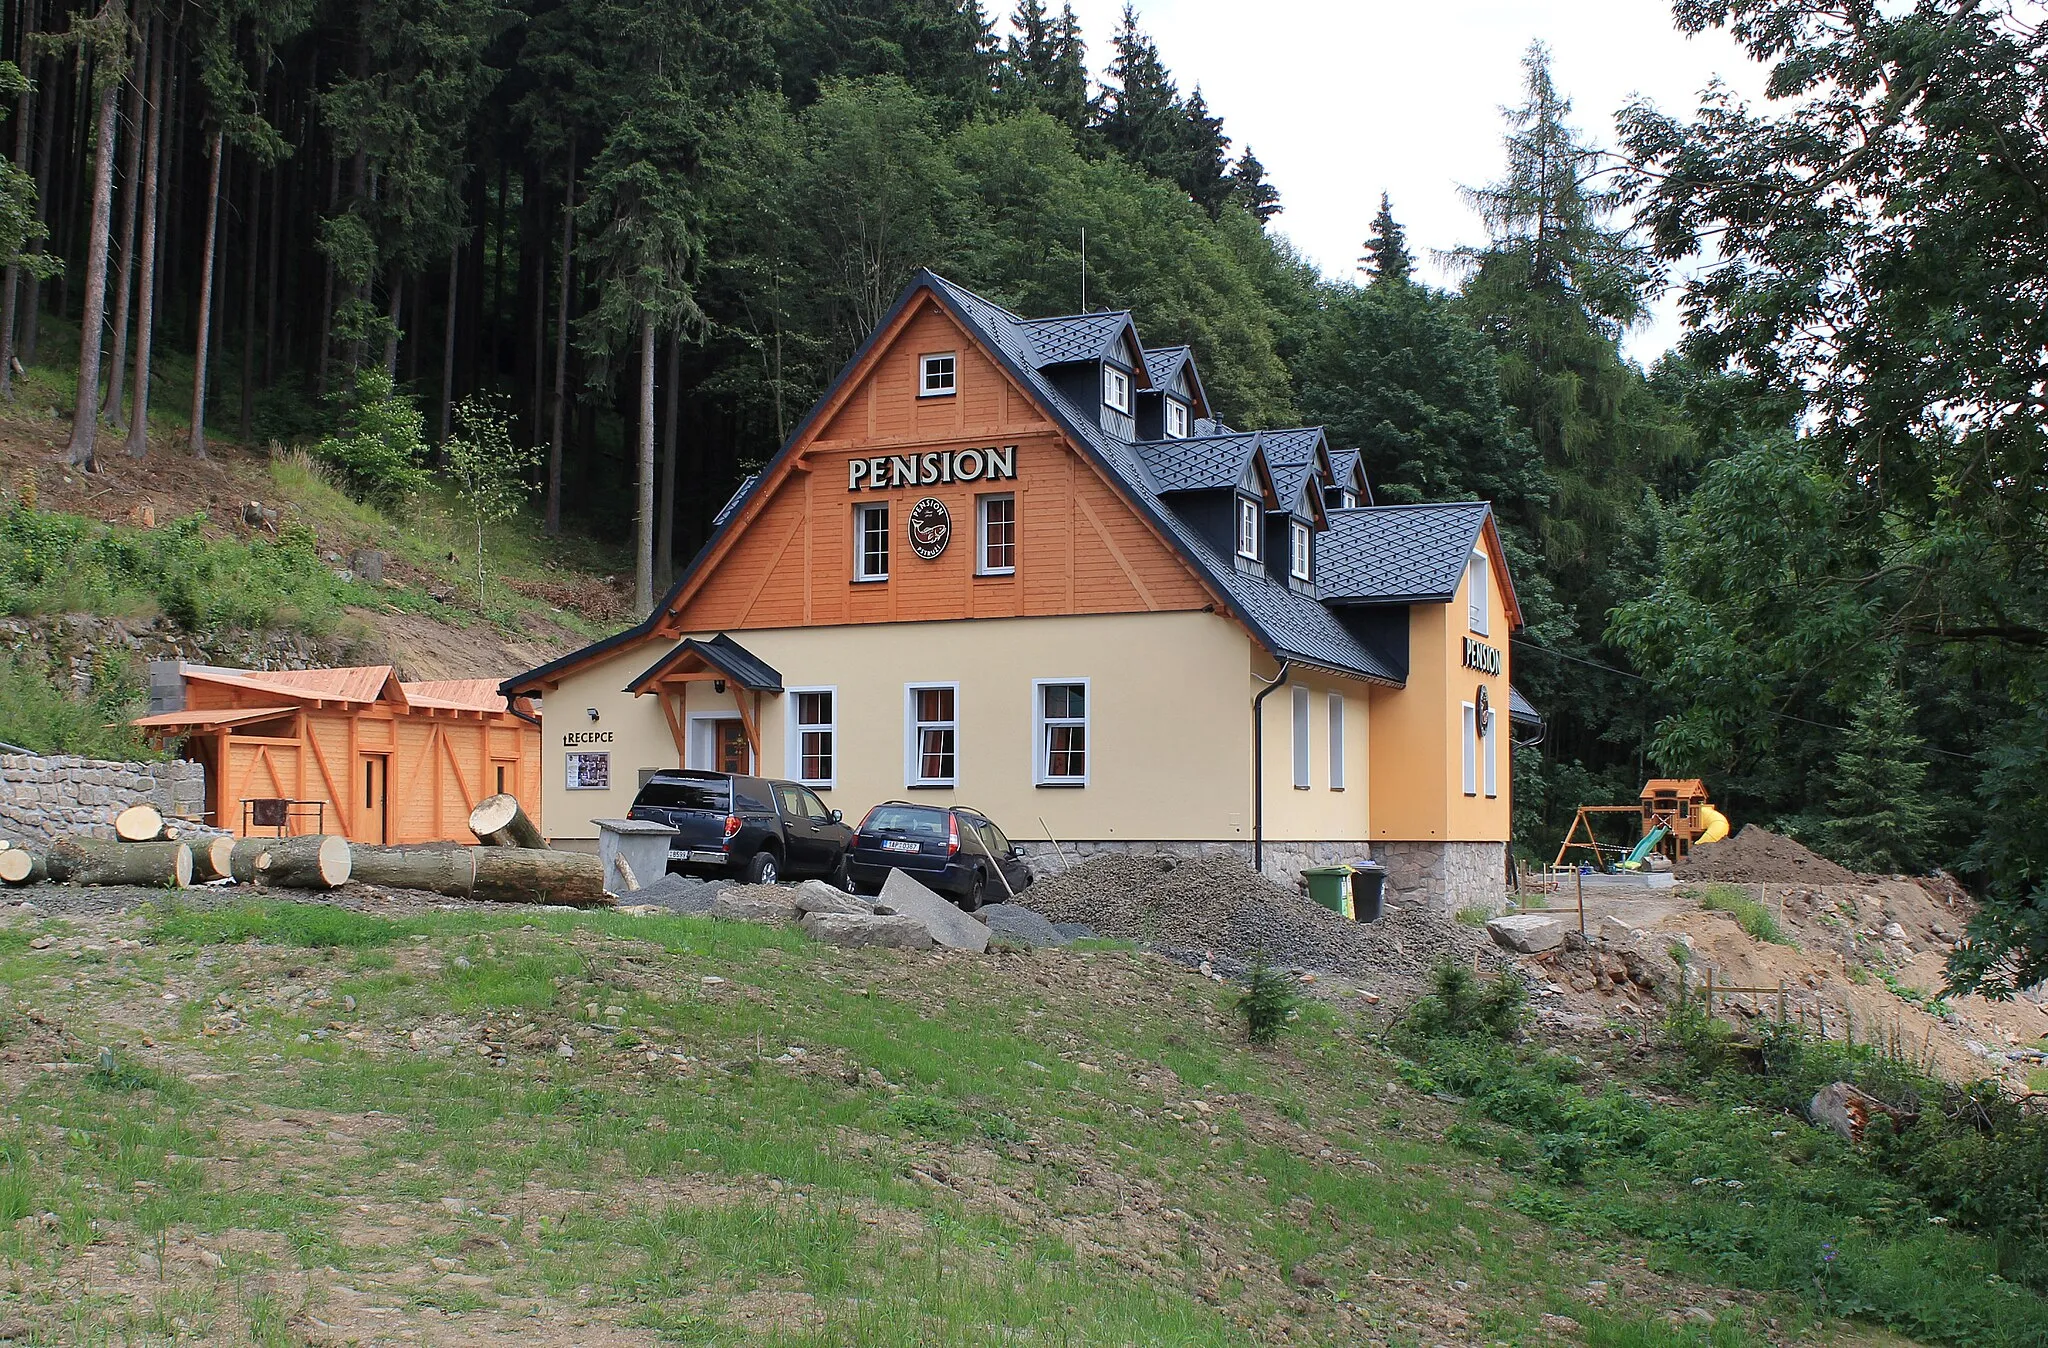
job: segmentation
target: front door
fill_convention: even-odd
[[[716,720],[713,724],[713,740],[715,760],[715,770],[729,773],[746,774],[752,771],[751,756],[744,722],[738,718]]]
[[[358,779],[361,795],[355,814],[354,841],[381,845],[387,842],[387,813],[388,755],[365,755],[361,758]]]

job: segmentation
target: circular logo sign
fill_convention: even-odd
[[[1487,734],[1490,717],[1490,698],[1487,686],[1482,684],[1478,687],[1475,697],[1475,729],[1478,736],[1483,737]]]
[[[936,498],[927,497],[918,501],[909,512],[907,527],[909,544],[916,555],[927,561],[934,560],[944,552],[950,540],[951,527],[950,514],[946,505]]]

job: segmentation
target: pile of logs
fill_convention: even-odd
[[[457,899],[595,907],[611,905],[596,856],[550,850],[515,798],[505,793],[483,800],[470,815],[470,827],[482,845],[442,844],[387,846],[354,843],[333,834],[240,839],[210,834],[186,837],[152,805],[125,808],[114,821],[116,840],[68,837],[41,849],[0,841],[0,884],[17,887],[46,881],[92,886],[123,885],[175,889],[222,881],[278,889],[328,891],[349,882],[428,891]]]

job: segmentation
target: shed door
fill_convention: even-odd
[[[388,793],[388,755],[362,755],[358,772],[358,786],[362,795],[356,810],[355,841],[381,845],[387,842]]]

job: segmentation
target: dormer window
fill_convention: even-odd
[[[919,397],[950,396],[956,392],[957,359],[955,353],[924,354],[920,359],[920,374]]]
[[[1262,513],[1259,502],[1250,497],[1238,496],[1237,501],[1237,556],[1256,562],[1261,558],[1261,535]]]
[[[1468,629],[1477,636],[1489,636],[1490,606],[1488,592],[1488,561],[1484,553],[1475,550],[1468,560],[1467,573]]]
[[[1312,535],[1310,527],[1307,523],[1297,519],[1290,522],[1290,574],[1296,581],[1308,582],[1311,578]]]
[[[1342,490],[1337,493],[1337,508],[1346,510],[1356,508],[1358,504],[1358,498],[1355,492],[1348,490]]]
[[[1171,438],[1187,438],[1190,433],[1190,410],[1187,404],[1170,398],[1165,400],[1165,425],[1166,435]]]
[[[1130,410],[1130,378],[1127,373],[1114,367],[1105,365],[1103,401],[1111,409],[1128,414]]]

